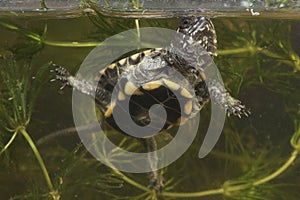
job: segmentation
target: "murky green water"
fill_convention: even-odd
[[[251,111],[251,116],[245,118],[227,117],[221,137],[213,151],[203,159],[198,159],[198,152],[209,123],[210,113],[210,105],[201,111],[200,129],[194,143],[184,155],[174,163],[164,169],[165,189],[157,198],[162,199],[190,199],[299,199],[299,159],[296,154],[300,151],[299,135],[300,113],[300,58],[299,31],[300,21],[289,19],[268,19],[252,17],[248,18],[218,18],[212,19],[217,30],[219,55],[214,59],[221,73],[224,83],[233,96],[238,97]],[[94,47],[74,47],[74,41],[76,46],[84,46],[93,42],[98,43],[113,35],[129,29],[136,28],[136,20],[80,15],[70,18],[27,16],[7,16],[0,18],[0,53],[2,74],[11,73],[9,77],[18,79],[17,72],[8,72],[7,68],[13,68],[18,64],[21,76],[31,69],[33,74],[27,74],[32,85],[26,90],[16,90],[13,94],[6,84],[7,75],[0,78],[1,109],[0,140],[1,149],[3,149],[15,132],[6,130],[18,127],[16,136],[5,151],[1,151],[0,160],[0,199],[51,199],[51,195],[65,199],[148,199],[153,194],[147,187],[149,183],[147,174],[125,174],[125,178],[119,172],[111,170],[97,161],[86,152],[75,132],[63,131],[55,137],[46,137],[54,132],[74,126],[72,115],[72,91],[68,88],[61,91],[59,83],[48,81],[55,76],[47,69],[42,79],[43,85],[31,79],[41,67],[51,61],[67,68],[74,74],[84,59]],[[35,143],[47,169],[51,184],[47,183],[35,155],[17,125],[13,127],[9,120],[14,121],[18,116],[14,109],[31,119],[25,129]],[[138,21],[141,28],[150,26],[176,29],[179,19],[143,19]],[[42,86],[31,109],[26,105],[18,105],[18,102],[31,103],[35,93],[35,84]],[[118,142],[125,137],[109,130],[108,134]],[[20,78],[9,87],[21,85],[24,79]],[[126,145],[138,142],[127,138]],[[31,116],[28,112],[19,111],[25,108],[33,111]],[[24,97],[24,101],[16,101],[18,95]],[[15,65],[6,60],[17,60]],[[294,134],[293,146],[289,143]],[[25,69],[26,64],[31,67]],[[13,106],[15,101],[17,106]]]

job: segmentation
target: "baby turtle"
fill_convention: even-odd
[[[62,88],[68,85],[81,92],[94,98],[97,105],[103,114],[106,121],[115,128],[126,134],[132,135],[130,126],[124,121],[123,125],[126,131],[118,126],[115,121],[116,114],[125,116],[129,113],[134,123],[140,126],[147,126],[157,133],[175,126],[179,126],[200,111],[203,106],[207,103],[209,99],[221,106],[230,115],[235,115],[239,117],[244,115],[248,116],[249,113],[243,104],[238,100],[232,97],[216,79],[206,78],[205,69],[213,64],[212,57],[216,55],[216,46],[217,42],[215,29],[210,19],[206,17],[188,17],[181,20],[175,36],[168,47],[148,50],[141,52],[120,60],[108,66],[97,74],[95,80],[98,83],[95,86],[87,81],[76,78],[69,73],[65,68],[59,66],[55,69],[56,75],[56,79],[63,83]],[[162,121],[162,117],[158,115],[150,117],[149,112],[150,107],[156,104],[158,104],[164,107],[166,112],[166,120],[162,127],[157,128]],[[151,151],[155,149],[155,145],[151,136],[143,133],[134,133],[140,135],[146,142],[147,150]],[[152,173],[152,180],[153,184],[158,191],[162,186],[162,178],[156,173]],[[125,109],[126,107],[125,102],[129,102],[129,111]],[[117,88],[117,93],[113,94],[114,88]]]

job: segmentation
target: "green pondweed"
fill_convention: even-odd
[[[284,198],[285,193],[280,191],[281,188],[290,187],[298,187],[292,184],[286,183],[277,184],[270,182],[282,175],[288,168],[292,167],[292,165],[295,161],[299,153],[299,149],[300,141],[299,139],[300,131],[299,121],[295,121],[295,132],[292,137],[291,141],[291,145],[294,149],[290,155],[283,163],[283,164],[276,169],[274,169],[274,165],[278,162],[278,159],[273,159],[275,163],[269,162],[265,162],[267,155],[263,155],[253,163],[251,169],[243,176],[235,180],[229,180],[225,182],[222,187],[215,189],[208,190],[204,191],[195,192],[181,193],[165,191],[159,194],[155,194],[148,188],[128,177],[123,173],[113,168],[113,173],[117,175],[126,182],[131,185],[143,191],[144,191],[144,195],[141,195],[144,199],[146,195],[152,199],[156,199],[156,197],[162,196],[166,199],[171,198],[193,198],[209,196],[214,195],[221,195],[229,197],[240,200],[241,199],[245,200],[260,199],[273,199],[279,195],[283,195]],[[270,170],[275,170],[271,173]],[[175,188],[170,188],[172,191]]]
[[[47,183],[50,195],[55,199],[60,199],[54,189],[44,162],[30,135],[27,131],[27,128],[30,122],[34,107],[35,101],[44,83],[48,80],[45,72],[48,72],[48,64],[40,68],[37,74],[34,74],[29,64],[25,62],[21,62],[19,63],[11,57],[0,60],[0,75],[2,84],[1,90],[3,91],[0,100],[0,115],[1,125],[8,133],[12,133],[11,137],[1,150],[0,155],[5,151],[9,149],[9,147],[13,142],[18,134],[21,134],[26,140],[33,152],[41,168]]]

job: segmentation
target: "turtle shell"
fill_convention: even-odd
[[[205,83],[204,68],[208,66],[212,61],[211,57],[215,55],[217,43],[215,29],[209,18],[201,17],[190,17],[182,20],[177,30],[176,35],[168,47],[149,50],[141,52],[120,60],[110,65],[98,73],[96,80],[98,83],[97,89],[106,91],[105,95],[96,96],[96,101],[106,120],[115,128],[121,130],[115,120],[116,115],[129,116],[138,126],[146,126],[151,123],[153,130],[161,121],[165,121],[163,127],[157,133],[164,129],[168,129],[174,126],[180,125],[196,114],[209,99],[209,93]],[[158,115],[150,118],[149,109],[156,104],[161,106],[165,109],[166,115],[166,121],[162,116]],[[125,119],[122,126],[129,126]],[[183,76],[178,76],[176,72],[181,74]]]
[[[204,69],[210,65],[212,61],[211,57],[215,55],[217,42],[214,28],[209,18],[201,17],[190,17],[182,20],[178,28],[175,37],[167,47],[148,50],[135,54],[120,60],[106,67],[97,74],[95,79],[97,88],[90,84],[85,80],[81,80],[75,77],[71,76],[67,70],[61,67],[56,68],[56,79],[63,83],[62,89],[66,85],[70,85],[75,89],[90,96],[95,92],[95,100],[97,105],[103,114],[106,121],[115,128],[126,134],[137,131],[132,130],[127,118],[131,118],[135,125],[142,126],[148,126],[148,128],[155,130],[154,133],[158,133],[165,129],[180,125],[195,115],[210,98],[209,91],[205,82],[205,78]],[[218,85],[211,84],[210,90],[217,100],[226,106],[227,93],[220,90]],[[155,115],[151,115],[150,110],[155,105],[159,105],[163,107],[166,115],[161,115],[154,112]],[[122,127],[127,127],[126,131],[120,128],[120,122]]]
[[[120,60],[110,65],[99,72],[95,79],[99,88],[107,90],[110,95],[106,95],[104,99],[97,100],[96,94],[96,101],[107,122],[115,128],[128,135],[118,127],[121,126],[115,122],[115,115],[128,116],[128,112],[134,123],[140,126],[146,126],[151,122],[153,130],[157,130],[157,126],[163,121],[165,122],[161,130],[167,129],[181,124],[194,115],[200,110],[200,105],[195,95],[194,88],[188,87],[189,83],[182,77],[176,77],[174,70],[170,66],[162,57],[163,49],[152,49],[141,52]],[[159,115],[150,117],[149,112],[150,108],[157,104],[165,108],[166,116],[166,120]],[[118,123],[123,123],[122,126],[128,126],[127,131],[131,128],[124,119],[124,123],[119,121]]]

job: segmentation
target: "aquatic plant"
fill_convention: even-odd
[[[43,85],[47,80],[44,72],[48,69],[48,65],[41,67],[38,73],[34,74],[29,64],[25,62],[18,63],[11,57],[3,59],[1,59],[0,62],[1,73],[0,71],[2,87],[1,90],[3,91],[0,100],[0,114],[1,128],[7,131],[1,134],[3,138],[5,134],[11,134],[10,138],[0,151],[0,155],[6,151],[7,151],[18,135],[22,135],[30,146],[41,168],[49,190],[49,194],[55,199],[59,199],[59,197],[55,191],[44,162],[35,144],[27,130],[27,128],[30,122],[34,108],[33,109],[35,101]]]

